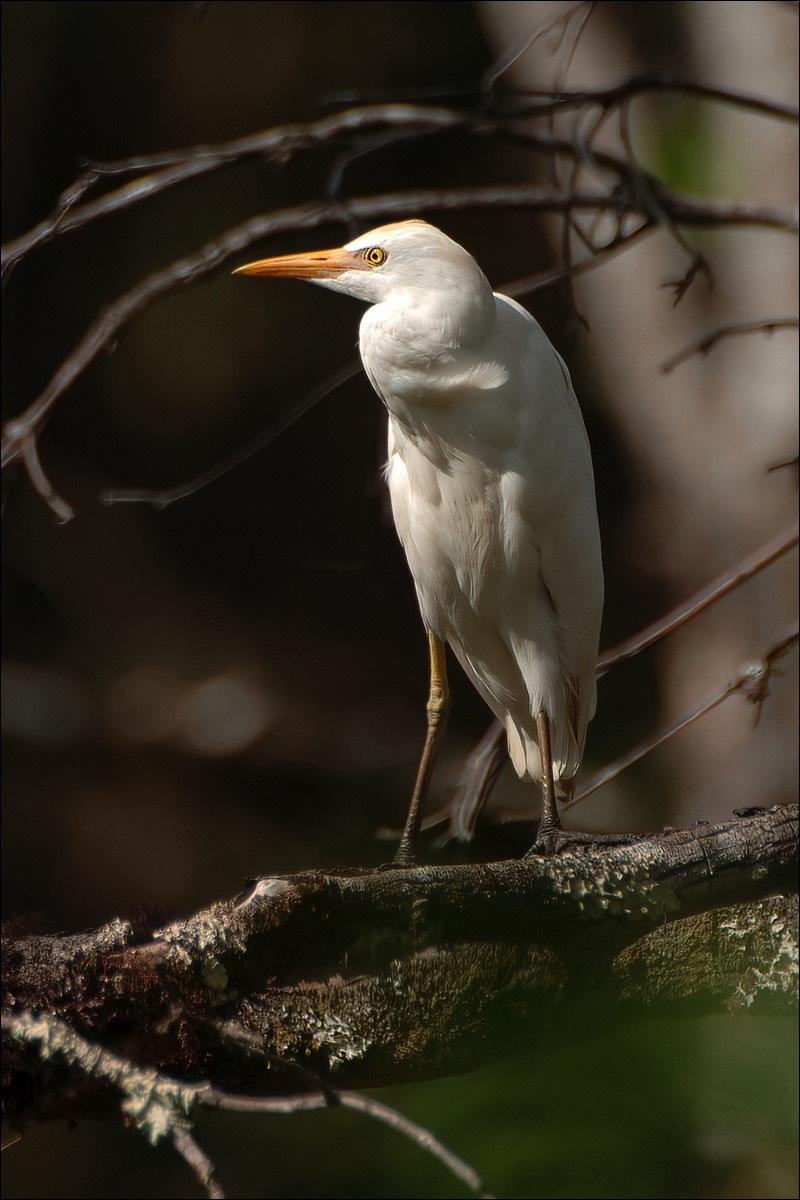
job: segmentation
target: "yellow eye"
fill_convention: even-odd
[[[366,262],[373,266],[381,266],[385,261],[387,256],[384,250],[377,246],[365,249],[363,256]]]

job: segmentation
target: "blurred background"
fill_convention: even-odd
[[[20,474],[7,487],[3,542],[4,913],[43,929],[80,929],[144,908],[170,918],[237,891],[246,876],[384,861],[392,850],[375,832],[402,823],[424,731],[427,660],[424,633],[382,485],[386,417],[360,373],[235,471],[166,511],[98,503],[109,486],[173,487],[234,452],[355,356],[359,305],[302,283],[232,279],[227,268],[144,311],[61,399],[40,443],[44,469],[78,516],[61,527]],[[659,363],[717,327],[796,312],[797,245],[784,231],[734,228],[686,234],[713,269],[713,289],[700,277],[677,307],[665,282],[685,274],[686,253],[662,231],[574,282],[520,295],[569,363],[593,446],[607,585],[603,648],[637,631],[790,524],[796,510],[796,471],[766,469],[797,451],[796,331],[731,338],[663,375]],[[86,160],[105,162],[215,143],[378,98],[477,104],[482,74],[564,3],[43,3],[27,0],[3,6],[3,241],[19,237],[50,213]],[[505,1196],[796,1196],[794,1032],[785,1022],[732,1018],[602,1033],[470,1075],[380,1093],[469,1158],[495,1193]],[[4,286],[4,421],[34,400],[101,309],[145,277],[255,215],[321,198],[343,148],[327,144],[286,161],[243,160],[39,247],[16,267]],[[579,41],[549,33],[518,59],[499,88],[605,87],[658,71],[794,103],[797,86],[797,6],[785,3],[596,4]],[[736,807],[797,798],[797,650],[792,651],[754,729],[752,707],[737,696],[574,812],[573,826],[635,830],[723,817]],[[796,555],[789,555],[657,648],[604,680],[588,746],[584,778],[713,694],[788,629],[796,603]],[[283,1119],[203,1117],[199,1132],[232,1196],[460,1196],[439,1169],[388,1133],[339,1113]],[[796,204],[797,150],[794,125],[684,95],[647,94],[631,108],[632,141],[640,162],[676,191],[784,209]],[[4,1158],[5,1197],[199,1195],[182,1164],[129,1131],[35,1127]],[[341,196],[550,180],[548,160],[520,146],[451,134],[378,147],[346,163]],[[529,212],[496,210],[427,215],[473,253],[496,288],[559,265],[561,221]],[[454,666],[454,708],[434,795],[446,802],[488,714]],[[359,231],[346,222],[257,244],[242,259],[343,243]],[[505,772],[497,801],[527,802]]]

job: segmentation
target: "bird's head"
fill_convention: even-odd
[[[469,296],[479,304],[489,304],[492,295],[490,285],[470,254],[435,227],[421,220],[409,220],[380,227],[362,235],[340,248],[265,259],[241,266],[233,274],[302,278],[372,303],[396,301],[408,306],[430,306],[434,301],[460,307]]]

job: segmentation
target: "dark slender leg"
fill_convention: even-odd
[[[416,847],[424,802],[432,774],[439,744],[445,728],[450,702],[450,697],[447,676],[444,642],[429,630],[428,635],[430,662],[430,687],[427,708],[427,734],[404,830],[394,860],[394,866],[410,866],[414,864]]]
[[[536,717],[537,734],[542,770],[542,789],[543,811],[540,823],[538,838],[546,837],[553,833],[561,831],[561,823],[558,811],[554,779],[549,719],[545,711],[540,711]]]
[[[599,834],[576,832],[563,832],[558,811],[554,779],[549,717],[541,711],[536,718],[537,734],[542,766],[543,811],[536,840],[524,857],[557,854],[573,845],[592,845],[597,846],[631,844],[640,839],[643,835],[629,834]],[[574,786],[574,781],[563,781],[562,786],[566,789]]]
[[[538,855],[548,855],[558,853],[568,839],[563,835],[558,811],[554,778],[549,718],[543,710],[536,715],[537,736],[542,770],[542,793],[543,809],[536,840],[525,856]]]

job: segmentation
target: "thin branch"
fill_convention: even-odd
[[[352,220],[346,208],[347,201],[341,195],[346,170],[353,163],[401,142],[418,141],[437,135],[442,131],[441,126],[435,125],[428,129],[404,129],[394,130],[363,139],[359,143],[344,150],[337,156],[329,170],[324,189],[324,196],[331,201],[341,199],[346,221]],[[353,228],[351,236],[356,237],[357,231]]]
[[[598,662],[597,675],[600,679],[613,668],[628,661],[666,636],[724,596],[732,591],[788,552],[798,544],[800,533],[796,524],[726,571],[697,592],[654,622],[628,639],[602,654]]]
[[[36,473],[31,479],[38,492],[49,495],[48,503],[61,520],[68,520],[72,511],[50,486],[28,446],[32,435],[38,435],[56,402],[121,330],[150,304],[180,287],[199,281],[259,239],[285,232],[343,222],[343,204],[305,204],[254,218],[230,230],[196,252],[147,277],[100,313],[35,402],[18,418],[7,424],[3,437],[2,467],[20,461]],[[639,211],[634,201],[622,202],[603,193],[592,195],[553,194],[552,190],[526,186],[502,186],[474,189],[428,190],[349,199],[344,212],[356,220],[416,215],[421,211],[446,211],[516,206],[530,211],[589,210]],[[775,210],[675,196],[661,188],[659,198],[669,197],[669,212],[675,221],[692,224],[754,224],[772,228],[797,229],[797,218]]]
[[[32,407],[18,420],[8,425],[2,465],[19,458],[19,443],[31,424],[38,423],[57,398],[130,320],[153,301],[186,284],[197,282],[257,241],[282,233],[342,222],[341,206],[311,203],[257,217],[231,229],[189,256],[150,276],[105,309]],[[437,212],[507,208],[552,212],[573,209],[589,211],[618,211],[621,202],[605,193],[574,195],[526,185],[502,185],[467,189],[430,189],[347,199],[347,213],[360,220],[407,216],[424,210]],[[665,191],[674,220],[690,225],[749,225],[796,232],[799,224],[796,212],[674,195]],[[625,201],[621,210],[634,213],[640,210],[633,201]]]
[[[187,1117],[207,1085],[186,1082],[166,1076],[151,1067],[140,1067],[129,1060],[83,1037],[64,1021],[51,1013],[39,1013],[24,1010],[4,1016],[4,1029],[6,1034],[27,1045],[35,1045],[42,1060],[56,1063],[63,1062],[90,1078],[106,1084],[122,1095],[121,1108],[153,1146],[165,1136],[171,1137],[175,1127],[188,1128]]]
[[[629,163],[612,162],[614,170],[635,184],[632,196],[556,194],[545,189],[494,188],[451,192],[423,192],[356,199],[335,204],[304,206],[252,220],[232,230],[194,254],[145,279],[103,311],[33,405],[5,430],[1,463],[24,462],[34,486],[61,521],[71,518],[72,508],[54,491],[39,464],[33,439],[40,431],[54,404],[119,331],[154,300],[187,283],[201,279],[229,257],[258,238],[291,228],[306,228],[325,222],[356,222],[359,218],[410,215],[425,209],[477,208],[511,205],[572,213],[577,210],[628,212],[644,212],[652,220],[667,225],[684,246],[688,245],[675,227],[682,223],[743,223],[797,229],[797,215],[739,205],[722,204],[675,196],[641,171],[632,160],[632,148],[628,145]],[[197,147],[188,161],[170,166],[164,179],[168,182],[188,169],[199,171],[257,147],[261,153],[296,139],[331,138],[333,129],[365,126],[365,112],[355,111],[321,122],[310,132],[308,127],[281,130],[227,144],[215,155]],[[83,212],[85,220],[108,209],[108,196],[97,203],[101,208],[72,209],[73,194],[63,199],[55,218],[31,237],[51,237],[56,230],[70,228]],[[153,193],[153,176],[136,181],[120,202],[127,203]],[[407,123],[415,114],[413,106],[394,110],[394,118]],[[148,160],[139,159],[107,168],[117,170],[141,169]],[[703,262],[696,257],[680,287],[683,291]],[[431,109],[437,119],[452,127],[454,115]],[[73,192],[78,197],[89,185],[88,174]],[[19,241],[8,252],[12,255],[25,252]]]
[[[674,288],[673,307],[681,301],[698,274],[704,274],[710,286],[712,279],[710,269],[702,255],[693,248],[668,211],[659,200],[656,187],[652,186],[649,176],[640,165],[633,146],[629,120],[631,99],[627,96],[619,106],[619,132],[628,162],[632,168],[638,198],[653,222],[668,229],[673,239],[689,260],[687,269],[680,279],[666,283],[662,286]]]
[[[90,222],[140,203],[169,188],[248,157],[259,156],[283,165],[298,153],[377,126],[408,128],[419,127],[424,131],[453,129],[464,123],[468,116],[453,110],[413,105],[384,104],[348,110],[312,123],[280,126],[226,142],[90,165],[62,195],[53,213],[32,229],[4,246],[1,258],[3,275],[31,250],[48,241],[56,234],[71,232]],[[136,173],[139,177],[110,193],[76,208],[75,203],[100,178]]]
[[[190,496],[219,479],[243,463],[270,444],[314,406],[361,372],[360,363],[350,363],[308,392],[285,412],[279,416],[275,422],[240,450],[229,456],[207,471],[171,488],[160,490],[137,488],[108,489],[101,493],[100,499],[103,504],[109,506],[125,503],[147,503],[160,510]]]
[[[570,190],[577,191],[583,169],[600,170],[603,165],[595,153],[594,144],[609,115],[608,109],[595,114],[590,111],[592,119],[588,132],[584,134],[581,130],[580,113],[576,119],[573,134],[577,151],[573,156],[573,166],[568,185]],[[577,234],[585,247],[593,253],[598,251],[592,234],[586,234],[577,220],[571,218],[571,226]],[[619,165],[615,171],[621,181],[627,179],[629,174],[628,164],[618,159]],[[555,113],[550,121],[550,128],[555,139],[554,127]],[[622,232],[618,224],[617,237]],[[553,162],[558,156],[554,153]],[[599,214],[595,221],[600,219]]]
[[[43,1060],[64,1061],[91,1079],[100,1080],[123,1093],[122,1109],[153,1145],[167,1136],[213,1198],[225,1196],[214,1178],[214,1165],[192,1138],[188,1116],[197,1106],[235,1112],[286,1114],[335,1107],[347,1108],[387,1125],[441,1162],[459,1180],[480,1197],[491,1198],[476,1171],[426,1129],[387,1105],[353,1092],[326,1087],[288,1097],[232,1095],[203,1081],[189,1084],[148,1067],[144,1068],[80,1036],[63,1020],[51,1014],[40,1015],[25,1011],[7,1015],[4,1027],[7,1034],[24,1043],[37,1046]],[[286,1064],[298,1067],[306,1076],[311,1074],[299,1064]]]
[[[209,1088],[198,1099],[202,1106],[226,1111],[252,1113],[291,1114],[333,1107],[340,1107],[358,1112],[394,1129],[424,1151],[437,1159],[459,1180],[477,1196],[492,1200],[477,1172],[467,1163],[451,1151],[428,1130],[389,1106],[354,1092],[329,1089],[287,1097],[233,1095],[216,1088]]]
[[[426,1129],[391,1107],[354,1092],[337,1093],[339,1102],[342,1106],[369,1116],[388,1125],[416,1144],[423,1150],[435,1157],[458,1179],[475,1194],[485,1200],[493,1200],[492,1195],[485,1187],[480,1177],[471,1166],[451,1151]]]
[[[800,456],[796,455],[791,458],[778,461],[770,464],[767,468],[768,473],[791,467],[797,470]]]
[[[702,228],[719,225],[742,226],[762,226],[792,233],[798,233],[798,212],[796,208],[771,209],[725,201],[717,201],[709,197],[678,196],[659,180],[629,163],[625,158],[606,151],[595,150],[579,140],[577,144],[564,138],[553,137],[549,132],[532,129],[526,122],[510,119],[505,122],[498,122],[483,132],[491,132],[495,138],[554,154],[558,152],[582,158],[588,165],[611,172],[619,181],[619,187],[609,197],[610,202],[594,207],[599,212],[613,210],[615,214],[640,212],[637,202],[641,176],[676,224],[693,225]],[[578,204],[577,208],[589,208],[593,206]],[[561,206],[551,211],[559,211]]]
[[[74,509],[56,493],[45,473],[39,458],[35,435],[33,431],[23,440],[19,457],[25,466],[31,484],[53,513],[59,523],[64,524],[70,521],[74,516]]]
[[[97,171],[87,167],[61,194],[51,216],[33,231],[10,243],[0,251],[1,274],[4,282],[16,264],[28,250],[44,241],[48,241],[57,234],[70,227],[67,224],[69,216],[86,194],[96,183],[99,177]],[[19,243],[19,254],[15,251]]]
[[[137,204],[166,189],[248,157],[258,156],[283,164],[302,151],[326,146],[342,137],[351,137],[378,126],[406,129],[416,127],[421,133],[469,128],[473,133],[488,134],[498,131],[480,122],[480,115],[467,110],[402,103],[384,103],[354,107],[315,122],[280,126],[222,143],[194,147],[106,163],[91,163],[65,191],[51,214],[31,230],[6,244],[1,255],[3,277],[26,254],[60,234],[74,231],[86,223]],[[532,115],[547,115],[554,111],[591,105],[609,108],[645,91],[682,92],[729,103],[773,118],[797,120],[797,108],[743,93],[668,76],[649,76],[633,79],[611,88],[554,93],[532,90],[512,94],[541,98]],[[567,20],[586,4],[581,0],[549,21],[484,75],[482,95],[537,37]],[[110,193],[79,206],[78,202],[100,179],[137,172],[139,177]]]
[[[752,333],[771,333],[781,329],[797,329],[800,321],[797,317],[781,317],[752,322],[730,324],[719,327],[672,355],[660,364],[659,371],[664,374],[671,372],[675,367],[687,361],[697,354],[706,356],[715,345],[725,338]]]
[[[577,795],[561,806],[565,810],[575,807],[637,762],[718,706],[738,691],[744,691],[747,699],[756,706],[755,724],[759,719],[762,706],[769,693],[769,683],[772,675],[778,673],[777,662],[798,640],[800,633],[799,629],[795,629],[767,649],[759,660],[745,668],[736,679],[717,692],[689,714],[681,718],[656,736],[647,740],[606,768]]]
[[[203,473],[169,489],[119,488],[105,490],[100,495],[101,503],[110,506],[123,503],[145,503],[160,509],[186,498],[217,480],[266,447],[314,406],[344,383],[360,374],[360,363],[353,363],[325,380],[309,392],[270,426],[242,449]],[[642,235],[653,231],[654,226],[642,226],[598,251],[595,257],[573,264],[568,273],[576,275],[596,267],[619,253]],[[567,270],[540,273],[501,286],[501,290],[512,297],[522,295],[551,286],[567,276]]]
[[[561,223],[561,252],[562,272],[568,304],[577,323],[588,329],[588,323],[578,309],[573,284],[572,232],[574,231],[588,249],[593,251],[594,247],[589,246],[579,223],[573,216],[571,211],[567,211]],[[573,58],[581,37],[594,10],[595,2],[588,4],[581,17],[563,62],[558,70],[555,81],[556,89],[562,91]],[[583,161],[579,156],[574,156],[567,188],[571,192],[578,190]],[[559,157],[557,153],[550,158],[551,170],[551,180],[554,186],[560,186],[559,167]],[[554,139],[556,135],[555,124],[556,116],[555,109],[549,118],[549,130]],[[566,34],[566,23],[562,35]],[[579,121],[576,117],[576,127]]]
[[[619,84],[599,89],[586,89],[559,92],[552,88],[512,88],[492,92],[490,98],[498,111],[506,112],[514,101],[533,99],[537,103],[526,106],[517,102],[513,110],[532,118],[548,114],[553,107],[565,111],[592,105],[610,108],[627,97],[646,92],[683,93],[745,109],[766,117],[790,121],[798,120],[798,110],[790,104],[730,88],[710,86],[681,76],[663,73],[635,77]],[[379,89],[331,93],[327,98],[328,104],[374,105],[404,102],[459,101],[466,105],[486,98],[486,92],[468,88],[438,87],[406,89]],[[794,6],[794,0],[785,1]]]
[[[562,91],[577,48],[597,5],[598,0],[588,0],[584,13],[580,15],[575,32],[565,54],[556,79],[557,90]],[[567,26],[565,25],[562,37],[566,36]]]
[[[606,245],[595,250],[594,256],[571,264],[568,268],[564,267],[542,271],[501,285],[500,290],[506,294],[513,297],[524,295],[552,286],[569,276],[579,275],[592,270],[614,257],[644,236],[655,232],[657,227],[649,222],[636,227],[633,231],[616,237]]]
[[[225,1200],[225,1194],[216,1179],[214,1164],[197,1143],[188,1129],[182,1126],[178,1126],[171,1132],[171,1140],[175,1148],[193,1172],[208,1196],[213,1200]]]
[[[576,90],[556,95],[545,89],[515,89],[506,95],[537,99],[542,102],[528,111],[527,115],[541,115],[554,108],[565,110],[577,108],[590,104],[610,107],[618,105],[625,100],[647,92],[682,93],[739,107],[754,113],[779,120],[796,121],[800,118],[800,110],[795,106],[735,89],[709,85],[669,74],[655,74],[639,76],[606,88]]]
[[[578,0],[567,8],[527,30],[522,39],[516,43],[483,73],[480,82],[481,90],[485,93],[492,93],[498,80],[543,36],[555,29],[561,28],[562,38],[573,15],[587,7],[586,0]],[[589,4],[589,10],[593,9],[593,4]]]

